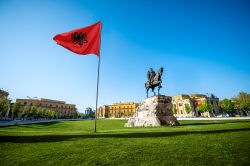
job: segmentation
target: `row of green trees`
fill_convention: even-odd
[[[239,111],[243,111],[241,112],[246,113],[250,112],[250,94],[245,92],[240,92],[239,94],[234,97],[230,99],[228,99],[226,98],[220,101],[219,102],[219,111],[222,113],[236,114],[238,110]],[[212,106],[208,101],[204,102],[197,107],[197,109],[200,113],[209,112],[212,110]]]
[[[250,112],[250,94],[245,92],[240,92],[238,95],[230,99],[225,98],[219,102],[219,108],[221,112],[225,112],[230,113],[234,112],[238,110],[245,112]]]
[[[6,97],[2,97],[1,99],[0,97],[0,116],[3,117],[4,117],[8,110],[9,108],[10,110],[9,114],[10,114],[12,118],[17,118],[21,113],[22,118],[33,118],[37,119],[40,118],[47,119],[58,118],[59,116],[59,115],[58,111],[53,110],[40,107],[34,106],[26,106],[21,109],[21,107],[20,103],[17,102],[12,105],[10,109],[9,106],[8,100]]]
[[[37,119],[38,118],[43,118],[47,119],[58,118],[59,114],[58,112],[53,110],[40,107],[34,106],[24,106],[22,110],[21,111],[21,107],[20,103],[17,102],[13,104],[11,110],[12,117],[15,118],[19,116],[17,115],[21,113],[21,116],[24,118],[33,118]]]
[[[64,118],[73,118],[66,115],[66,117],[60,117],[59,112],[52,109],[50,109],[34,106],[25,106],[21,108],[21,104],[17,102],[13,104],[10,107],[9,99],[8,101],[7,97],[1,97],[0,100],[0,117],[5,117],[5,116],[9,109],[9,113],[8,116],[12,118],[16,118],[21,116],[23,118],[34,118],[36,119],[41,118],[46,119],[59,118],[57,117]],[[79,112],[76,113],[78,114],[73,117],[80,117]],[[92,110],[90,110],[90,114],[92,117]]]
[[[47,119],[51,119],[58,118],[59,114],[58,112],[53,110],[40,107],[32,106],[33,107],[27,106],[25,106],[22,111],[22,113],[21,111],[22,117],[27,118],[33,118],[37,119],[40,118]]]

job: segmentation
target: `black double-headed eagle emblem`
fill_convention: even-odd
[[[79,44],[77,45],[82,46],[83,44],[88,42],[87,37],[87,36],[86,32],[82,33],[84,32],[75,32],[71,34],[71,38],[73,43],[75,44]]]

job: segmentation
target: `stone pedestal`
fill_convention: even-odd
[[[173,116],[172,109],[173,108],[172,103],[172,99],[170,96],[158,95],[160,96],[155,96],[147,98],[140,103],[137,109],[137,111],[128,121],[125,125],[125,127],[134,127],[141,126],[145,127],[154,126],[160,126],[164,125],[173,126],[178,125],[177,118]]]

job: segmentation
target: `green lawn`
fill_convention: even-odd
[[[180,121],[181,126],[173,127],[137,128],[124,128],[125,120],[97,120],[97,127],[98,133],[93,133],[93,127],[94,121],[68,121],[5,127],[0,127],[0,165],[75,165],[165,165],[238,165],[250,165],[250,120],[238,121]]]

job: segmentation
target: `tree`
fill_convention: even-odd
[[[37,107],[36,106],[32,106],[30,109],[30,113],[33,117],[37,116]]]
[[[250,94],[249,94],[245,92],[240,92],[236,97],[232,99],[235,104],[235,108],[237,109],[246,111],[250,111]]]
[[[188,115],[191,111],[191,109],[189,105],[190,104],[185,104],[185,110]]]
[[[42,112],[43,118],[44,118],[48,119],[47,118],[48,112],[47,114],[48,110],[46,108],[42,108]]]
[[[173,111],[172,109],[173,113],[173,114],[177,114],[177,110],[176,107],[173,107]]]
[[[201,113],[208,112],[210,112],[212,108],[212,105],[207,101],[203,101],[202,103],[197,106],[197,110]]]
[[[58,118],[59,114],[58,111],[55,111],[55,118]]]
[[[30,116],[31,112],[30,106],[25,106],[22,111],[22,115],[23,117],[27,117]]]
[[[233,104],[232,100],[228,99],[223,99],[223,100],[219,102],[219,107],[222,112],[230,112],[234,110],[234,102]]]
[[[43,109],[43,115],[45,119],[48,119],[49,115],[49,110],[48,110],[44,108]]]
[[[51,119],[53,116],[53,111],[52,110],[48,110],[47,113],[48,118]]]
[[[76,118],[80,118],[81,116],[80,112],[78,111],[76,111]]]
[[[58,112],[54,110],[47,110],[47,117],[50,119],[58,117]]]
[[[38,118],[43,118],[43,108],[39,107],[37,109],[37,114]]]
[[[56,111],[52,110],[51,111],[51,116],[53,119],[56,118]]]
[[[8,97],[1,97],[0,100],[0,115],[1,117],[5,116],[5,115],[9,108],[9,106],[8,102],[9,102],[7,98]]]
[[[20,103],[19,102],[15,102],[12,106],[12,112],[13,118],[18,117],[18,114],[20,110]]]
[[[85,110],[86,119],[87,118],[94,118],[95,116],[95,112],[91,109],[93,108],[87,107]]]

